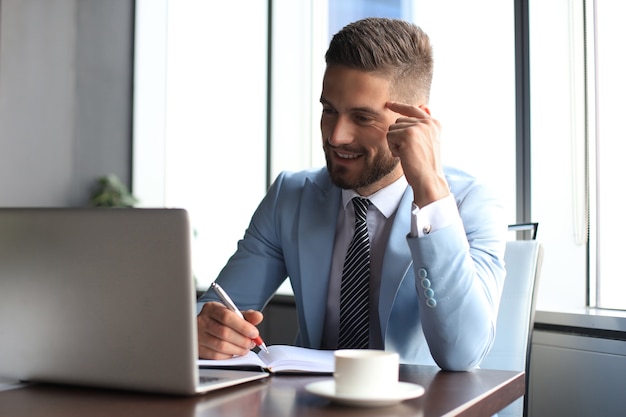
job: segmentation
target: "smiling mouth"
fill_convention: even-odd
[[[344,159],[353,159],[357,158],[361,156],[360,154],[347,154],[336,151],[335,150],[335,154],[341,158]]]

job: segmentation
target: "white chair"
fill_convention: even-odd
[[[496,336],[493,347],[481,364],[482,369],[494,369],[526,371],[526,390],[528,394],[528,379],[532,331],[534,323],[535,302],[543,252],[542,245],[535,239],[536,233],[531,240],[519,240],[507,242],[505,256],[506,270],[507,272],[498,314]],[[526,415],[527,403],[527,396],[524,396],[498,413],[498,417],[509,416],[518,416]],[[509,230],[519,230],[512,225]]]

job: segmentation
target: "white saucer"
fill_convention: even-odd
[[[365,407],[376,407],[387,406],[395,404],[405,400],[418,397],[424,394],[424,388],[420,385],[404,382],[398,382],[397,386],[387,394],[376,396],[369,395],[367,396],[341,395],[336,394],[335,389],[335,383],[332,379],[312,383],[305,386],[306,390],[312,393],[323,397],[340,404]]]

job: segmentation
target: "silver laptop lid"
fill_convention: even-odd
[[[181,209],[0,209],[0,376],[19,379],[186,394],[195,392],[198,378],[195,313],[195,293],[190,260],[190,232],[187,212]]]

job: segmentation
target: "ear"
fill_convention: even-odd
[[[429,106],[427,104],[423,104],[419,106],[418,107],[425,112],[430,116],[431,116],[431,112]]]

